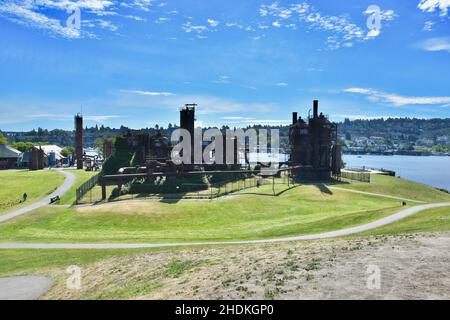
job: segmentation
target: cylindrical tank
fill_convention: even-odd
[[[49,164],[51,167],[55,167],[56,165],[56,153],[53,151],[51,151],[49,155]]]

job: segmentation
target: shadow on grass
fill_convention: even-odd
[[[302,185],[293,185],[289,187],[286,187],[285,189],[274,194],[275,193],[267,193],[249,192],[243,192],[229,193],[229,195],[237,196],[246,195],[254,195],[270,197],[278,197],[289,191],[297,188],[301,186]]]
[[[322,192],[320,193],[326,193],[324,194],[332,195],[333,193],[325,184],[321,183],[317,184],[316,183],[317,188]]]

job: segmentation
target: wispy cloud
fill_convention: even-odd
[[[365,95],[370,101],[384,103],[396,106],[415,105],[441,105],[450,103],[450,97],[428,97],[406,96],[402,96],[397,94],[387,93],[382,92],[368,88],[349,88],[344,90],[344,92],[349,93]]]
[[[167,96],[172,96],[175,94],[168,92],[155,92],[151,91],[135,90],[121,90],[121,92],[125,92],[139,95],[146,96],[162,96],[169,97]]]
[[[434,38],[428,39],[418,44],[418,47],[423,50],[435,52],[436,51],[445,51],[450,52],[450,38],[448,37],[443,37],[439,38]]]
[[[28,27],[40,29],[48,31],[54,35],[70,39],[75,39],[81,36],[80,29],[64,27],[59,20],[47,17],[47,16],[41,13],[34,11],[34,6],[31,4],[24,4],[20,5],[12,1],[0,5],[0,16],[1,16],[15,23],[23,25]]]
[[[255,119],[251,119],[253,120],[247,120],[244,122],[250,125],[269,125],[274,126],[283,125],[287,125],[291,124],[290,120],[285,120],[271,119],[261,120]]]
[[[131,1],[127,1],[129,2],[122,1],[120,5],[123,7],[130,8],[136,8],[143,11],[148,12],[150,11],[150,7],[153,5],[154,1],[155,0],[133,0]]]
[[[329,49],[338,49],[344,47],[352,47],[354,41],[365,41],[374,37],[368,37],[363,29],[352,22],[345,16],[324,15],[311,4],[304,2],[300,4],[292,4],[288,6],[281,6],[277,1],[269,5],[261,5],[259,11],[260,16],[263,17],[274,19],[270,24],[275,27],[279,28],[284,25],[293,29],[297,28],[294,22],[299,21],[305,25],[310,30],[322,31],[330,33],[327,39],[327,45]],[[381,11],[381,21],[391,21],[398,15],[392,10]]]
[[[187,33],[201,33],[207,31],[208,29],[206,26],[202,25],[195,25],[190,22],[188,22],[182,25],[182,29]]]
[[[450,6],[450,0],[421,0],[418,6],[419,9],[425,12],[434,12],[439,9],[441,17],[442,16],[447,16],[448,14],[448,10]]]
[[[41,119],[56,121],[65,121],[72,120],[73,116],[69,115],[44,113],[45,114],[33,114],[25,116],[28,120],[32,120]],[[99,123],[103,123],[109,120],[120,118],[120,116],[116,115],[86,115],[88,116],[84,116],[84,119],[88,121],[98,122]]]
[[[220,23],[219,21],[212,19],[208,19],[207,21],[210,26],[214,28],[218,26]]]
[[[423,31],[425,31],[429,32],[433,30],[433,27],[435,23],[431,21],[426,21],[423,28]]]
[[[247,103],[225,98],[219,96],[201,95],[185,95],[163,94],[155,92],[150,92],[135,90],[121,90],[122,95],[120,95],[114,100],[113,106],[122,107],[123,105],[132,106],[136,108],[155,108],[169,110],[175,110],[187,103],[194,103],[198,104],[197,110],[199,114],[209,115],[210,114],[228,114],[233,113],[238,114],[242,112],[271,112],[277,107],[270,103]]]
[[[228,76],[222,76],[218,79],[213,81],[213,83],[220,84],[230,84],[230,77]]]
[[[91,28],[96,27],[114,32],[120,28],[111,21],[104,18],[107,17],[119,17],[136,21],[146,21],[146,19],[132,14],[119,14],[116,0],[29,0],[24,1],[18,0],[4,0],[0,5],[0,16],[13,22],[31,28],[43,30],[54,36],[69,39],[75,39],[96,36],[93,32],[84,30],[83,26],[87,26]],[[78,7],[81,11],[82,29],[68,27],[64,19],[59,20],[54,18],[50,15],[55,10],[63,11],[69,17],[68,11]],[[153,0],[135,0],[129,3],[121,2],[120,7],[137,8],[145,11],[153,4]]]

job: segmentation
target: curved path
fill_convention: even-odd
[[[49,204],[51,198],[57,196],[61,196],[65,193],[74,185],[76,178],[71,172],[64,170],[59,169],[56,171],[63,173],[66,178],[62,185],[57,188],[53,193],[25,207],[7,213],[0,216],[0,223],[10,220],[30,212],[36,209],[40,208]]]
[[[262,244],[286,242],[323,239],[333,238],[355,234],[375,229],[395,222],[407,217],[429,209],[444,207],[450,207],[450,202],[445,203],[436,203],[417,206],[405,209],[397,213],[373,222],[351,228],[324,233],[285,238],[247,241],[223,242],[206,242],[184,243],[150,244],[143,243],[141,244],[77,244],[73,243],[63,244],[50,244],[28,243],[0,243],[0,249],[127,249],[150,248],[179,247],[213,245],[234,245],[257,244]]]
[[[333,190],[337,190],[359,194],[368,195],[378,197],[388,198],[391,199],[404,201],[408,202],[412,202],[420,204],[425,204],[426,202],[424,201],[416,200],[405,198],[395,196],[387,195],[376,193],[369,192],[356,190],[338,187],[330,186],[328,188]]]

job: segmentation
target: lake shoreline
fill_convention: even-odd
[[[411,156],[395,155],[391,156],[379,155],[353,155],[343,154],[343,160],[347,167],[352,168],[359,168],[366,167],[383,169],[395,171],[397,176],[402,178],[421,183],[440,189],[450,190],[450,157],[442,156]]]

